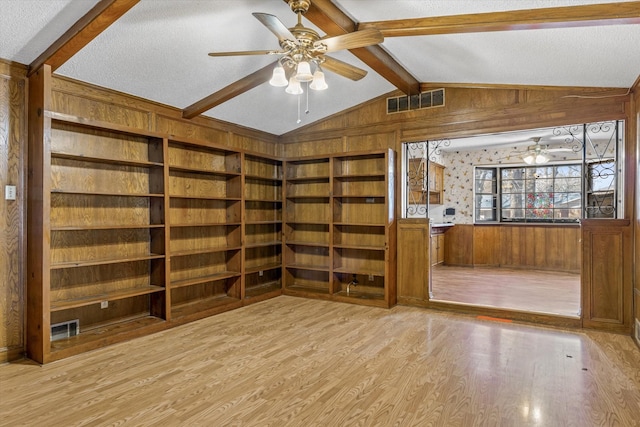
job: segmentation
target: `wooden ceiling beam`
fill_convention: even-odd
[[[41,68],[43,64],[50,65],[52,72],[61,66],[85,46],[139,2],[139,0],[102,0],[86,14],[82,17],[57,40],[29,65],[29,76]]]
[[[359,30],[370,28],[375,28],[381,31],[384,37],[420,36],[443,34],[471,33],[522,30],[577,27],[632,24],[640,24],[640,1],[559,7],[461,15],[403,19],[397,20],[363,22],[358,25]]]
[[[362,48],[353,49],[349,51],[404,93],[409,94],[419,93],[419,82],[403,67],[380,45],[376,45]],[[313,0],[309,9],[304,16],[329,36],[337,36],[358,30],[358,24],[345,14],[331,0]]]
[[[266,82],[271,78],[274,66],[272,63],[241,79],[206,97],[187,107],[182,110],[182,117],[186,119],[191,119],[206,111],[258,86]]]

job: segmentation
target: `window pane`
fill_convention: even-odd
[[[545,192],[552,192],[554,188],[554,180],[552,179],[540,178],[533,181],[527,181],[533,183],[533,188],[531,189],[527,188],[528,191]]]
[[[495,183],[492,181],[476,181],[476,190],[475,188],[476,193],[492,194],[496,191],[494,191]]]
[[[504,194],[502,198],[502,203],[501,205],[503,209],[514,208],[525,208],[525,194]]]
[[[555,183],[555,192],[570,192],[581,191],[581,178],[556,178]]]
[[[476,211],[476,221],[496,221],[495,212],[497,212],[493,209],[480,209]]]
[[[502,192],[505,193],[518,193],[523,191],[524,185],[524,181],[520,180],[503,180],[502,183]]]
[[[475,191],[478,193],[492,194],[496,193],[496,173],[495,169],[476,168],[475,173]]]
[[[581,179],[581,165],[565,165],[556,167],[556,177],[571,177]]]
[[[525,218],[524,209],[503,209],[502,212],[502,216],[503,220],[512,220],[523,219]]]
[[[522,179],[524,176],[524,168],[504,168],[506,169],[502,169],[501,174],[502,180],[517,179]]]
[[[494,206],[493,202],[494,198],[493,195],[476,195],[476,207],[481,208],[493,208]]]

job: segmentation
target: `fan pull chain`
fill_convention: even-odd
[[[295,123],[301,123],[300,110],[300,94],[298,94],[297,99],[298,109],[297,114],[298,112],[297,122]]]
[[[306,107],[305,114],[309,115],[309,82],[307,82],[306,87],[307,85],[306,96]]]

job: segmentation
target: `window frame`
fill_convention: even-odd
[[[584,216],[584,211],[582,207],[584,203],[585,193],[584,181],[585,177],[581,161],[569,161],[567,162],[555,163],[540,165],[518,165],[474,166],[474,175],[473,198],[474,203],[473,212],[473,224],[507,223],[562,224],[567,224],[578,223]],[[576,218],[533,218],[526,216],[526,207],[521,208],[525,211],[525,217],[511,219],[503,217],[503,206],[504,194],[518,194],[516,193],[503,193],[503,170],[522,169],[525,177],[527,174],[527,170],[535,170],[539,168],[553,168],[553,191],[550,192],[555,194],[555,178],[557,169],[563,167],[575,167],[579,167],[579,175],[574,179],[579,179],[581,184],[580,195],[580,216]],[[478,218],[478,195],[487,195],[490,193],[478,193],[477,170],[492,170],[495,178],[495,189],[493,205],[493,219],[486,220]],[[526,191],[526,187],[521,194],[526,198],[528,194],[535,194],[536,192]],[[527,179],[523,177],[522,182],[526,185]],[[562,193],[577,193],[575,192],[559,192]],[[553,206],[552,211],[558,209]]]

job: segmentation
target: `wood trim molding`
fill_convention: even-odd
[[[384,37],[419,36],[442,34],[472,33],[540,29],[595,26],[611,25],[640,24],[640,1],[615,3],[533,9],[475,14],[470,14],[382,21],[363,22],[359,24],[358,30],[370,28],[375,28],[381,31]]]
[[[51,66],[51,71],[53,72],[79,51],[140,1],[138,0],[102,0],[82,17],[58,39],[50,46],[37,58],[29,65],[29,69],[28,76],[30,76],[41,68],[45,64]]]
[[[554,86],[530,85],[502,84],[474,83],[444,83],[430,82],[430,83],[420,83],[420,92],[442,88],[469,89],[484,89],[507,90],[521,90],[544,91],[564,91],[562,92],[572,91],[581,92],[581,94],[590,95],[613,96],[623,96],[628,94],[629,88],[623,88],[608,87]]]
[[[635,93],[639,91],[640,91],[640,73],[637,78],[631,87],[631,92]]]

